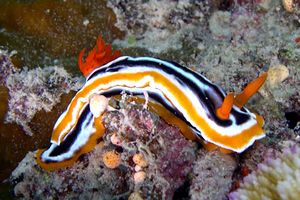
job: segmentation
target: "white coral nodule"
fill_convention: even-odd
[[[258,200],[262,199],[269,200],[277,199],[288,200],[293,200],[300,199],[300,147],[294,145],[293,147],[285,149],[283,153],[279,157],[275,159],[269,159],[266,163],[258,165],[258,169],[254,172],[244,178],[244,180],[239,189],[229,194],[228,196],[230,200]]]

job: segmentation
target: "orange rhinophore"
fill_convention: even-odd
[[[233,93],[229,93],[225,98],[223,103],[222,106],[217,109],[216,113],[219,118],[225,120],[229,118],[229,115],[233,105],[234,99],[234,95]]]
[[[263,74],[253,81],[247,85],[245,89],[238,95],[235,97],[234,101],[234,105],[238,106],[236,107],[242,108],[247,102],[259,89],[263,84],[265,81],[267,77],[267,73],[263,73]]]
[[[97,42],[96,45],[88,55],[84,62],[83,60],[83,56],[85,52],[85,49],[82,49],[79,55],[78,59],[78,63],[80,70],[86,78],[95,68],[96,68],[108,63],[108,62],[112,61],[121,56],[121,51],[117,50],[116,51],[112,51],[111,46],[110,44],[105,44],[105,43],[101,36],[98,36]]]

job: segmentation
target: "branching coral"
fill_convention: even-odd
[[[229,200],[245,200],[249,199],[253,200],[264,199],[280,199],[287,200],[300,199],[300,147],[296,146],[292,147],[287,149],[280,155],[275,159],[270,158],[264,163],[258,165],[257,171],[245,177],[244,181],[241,185],[240,189],[236,191],[229,194]]]

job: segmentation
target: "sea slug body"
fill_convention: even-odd
[[[59,118],[54,127],[51,140],[51,146],[46,150],[39,150],[37,154],[37,161],[44,169],[54,169],[70,165],[76,161],[79,156],[91,150],[98,140],[104,134],[104,128],[101,123],[101,117],[93,113],[103,113],[94,110],[98,102],[94,102],[90,106],[90,98],[96,95],[102,95],[108,98],[119,94],[124,91],[134,95],[142,95],[146,92],[152,102],[158,103],[189,126],[197,137],[223,148],[237,152],[241,152],[253,144],[255,140],[259,139],[265,136],[263,129],[263,121],[262,117],[249,111],[244,106],[249,99],[260,87],[266,79],[267,74],[265,73],[252,82],[245,88],[243,92],[235,96],[231,93],[227,95],[220,87],[212,83],[205,77],[193,71],[174,62],[167,61],[156,58],[148,57],[138,57],[120,56],[120,52],[112,52],[110,46],[106,45],[100,37],[97,42],[97,47],[94,48],[87,58],[85,63],[82,62],[83,53],[80,54],[79,61],[80,69],[87,78],[86,84],[79,90],[70,103],[67,109]],[[91,98],[96,101],[101,98]]]

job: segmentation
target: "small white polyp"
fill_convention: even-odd
[[[94,117],[97,118],[101,116],[107,108],[108,106],[108,100],[105,96],[97,94],[94,94],[90,97],[89,102],[90,110]]]

